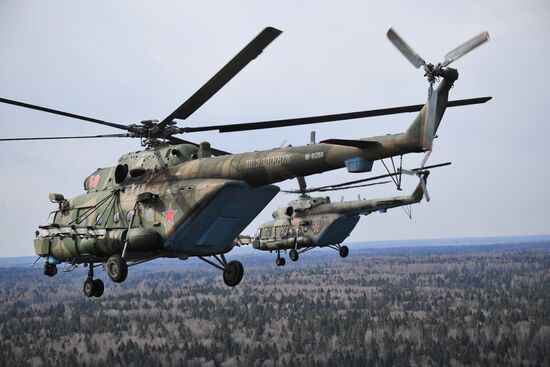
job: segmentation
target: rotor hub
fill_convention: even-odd
[[[442,75],[441,71],[442,67],[441,63],[439,63],[435,66],[431,63],[424,65],[424,69],[425,73],[424,76],[427,77],[429,83],[432,85],[437,82]]]

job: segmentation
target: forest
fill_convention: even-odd
[[[107,365],[142,366],[349,366],[550,366],[550,243],[536,246],[469,246],[463,247],[379,250],[351,250],[350,256],[343,260],[334,251],[318,250],[305,253],[297,263],[290,262],[284,267],[275,267],[273,254],[246,254],[239,258],[246,267],[243,282],[235,288],[225,287],[218,271],[198,261],[161,261],[132,267],[125,284],[111,283],[102,270],[95,273],[106,282],[105,294],[100,298],[86,298],[81,291],[86,272],[83,268],[49,278],[43,276],[41,266],[0,266],[0,366],[103,366]]]

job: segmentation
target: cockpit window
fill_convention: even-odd
[[[54,224],[57,216],[58,211],[57,213],[57,211],[53,211],[49,214],[48,219],[48,223],[50,224]]]

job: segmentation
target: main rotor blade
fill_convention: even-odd
[[[443,64],[442,62],[442,67],[445,67],[458,59],[475,48],[479,46],[489,40],[489,33],[485,31],[476,36],[449,52],[445,56]]]
[[[384,181],[372,183],[358,185],[352,186],[338,187],[332,188],[326,187],[328,188],[322,188],[324,187],[318,188],[308,189],[303,191],[299,190],[281,190],[281,192],[288,193],[296,193],[303,194],[313,192],[324,192],[331,191],[344,190],[354,188],[362,187],[371,186],[389,183],[393,181]]]
[[[20,107],[32,109],[40,111],[59,115],[63,116],[95,123],[112,127],[124,130],[128,130],[128,126],[105,121],[93,118],[66,112],[49,108],[39,106],[17,101],[1,98],[0,97],[0,102],[8,104],[15,105]]]
[[[160,122],[158,127],[161,128],[169,123],[174,119],[186,119],[206,102],[249,63],[257,57],[274,39],[278,37],[281,31],[272,27],[267,27],[244,48],[204,85],[177,109],[162,121]]]
[[[379,116],[420,111],[424,104],[388,108],[336,114],[276,120],[255,122],[226,124],[222,125],[214,125],[195,127],[188,127],[182,128],[184,132],[199,132],[204,131],[217,130],[221,133],[244,131],[273,128],[303,125],[355,119]],[[484,103],[490,100],[493,97],[481,97],[475,98],[449,101],[446,107],[452,107]]]
[[[394,31],[394,28],[390,28],[387,33],[388,38],[394,45],[417,69],[421,66],[426,64],[424,60]]]
[[[322,191],[328,189],[332,189],[352,185],[359,184],[365,182],[377,180],[384,178],[395,176],[401,174],[398,172],[390,173],[357,180],[349,181],[340,184],[330,185],[313,188],[308,189],[305,191],[306,193],[318,191]],[[451,165],[451,162],[444,162],[446,163],[437,164],[420,168],[422,167],[411,169],[410,171],[416,172],[421,170],[425,170],[435,168]]]
[[[103,135],[99,135],[81,136],[75,136],[53,137],[31,137],[9,138],[0,138],[0,141],[20,141],[43,140],[50,140],[73,139],[79,139],[102,138],[125,137],[130,137],[130,134],[107,134]]]
[[[475,98],[458,100],[450,101],[447,102],[447,107],[453,107],[469,105],[476,104],[482,104],[492,99],[493,98],[489,96],[487,97],[479,97]]]
[[[411,169],[411,171],[415,172],[420,171],[428,170],[434,168],[442,167],[444,166],[448,166],[452,164],[451,162],[444,162],[446,163],[442,163],[428,166]]]
[[[321,192],[326,192],[344,190],[355,188],[365,187],[378,185],[385,184],[392,182],[393,181],[388,180],[384,181],[372,183],[362,184],[349,186],[333,188],[319,189],[314,191]]]

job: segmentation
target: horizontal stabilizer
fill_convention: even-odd
[[[358,140],[336,139],[327,139],[320,142],[321,143],[327,144],[340,145],[354,147],[362,149],[373,147],[380,145],[380,143],[375,141],[362,140]]]

